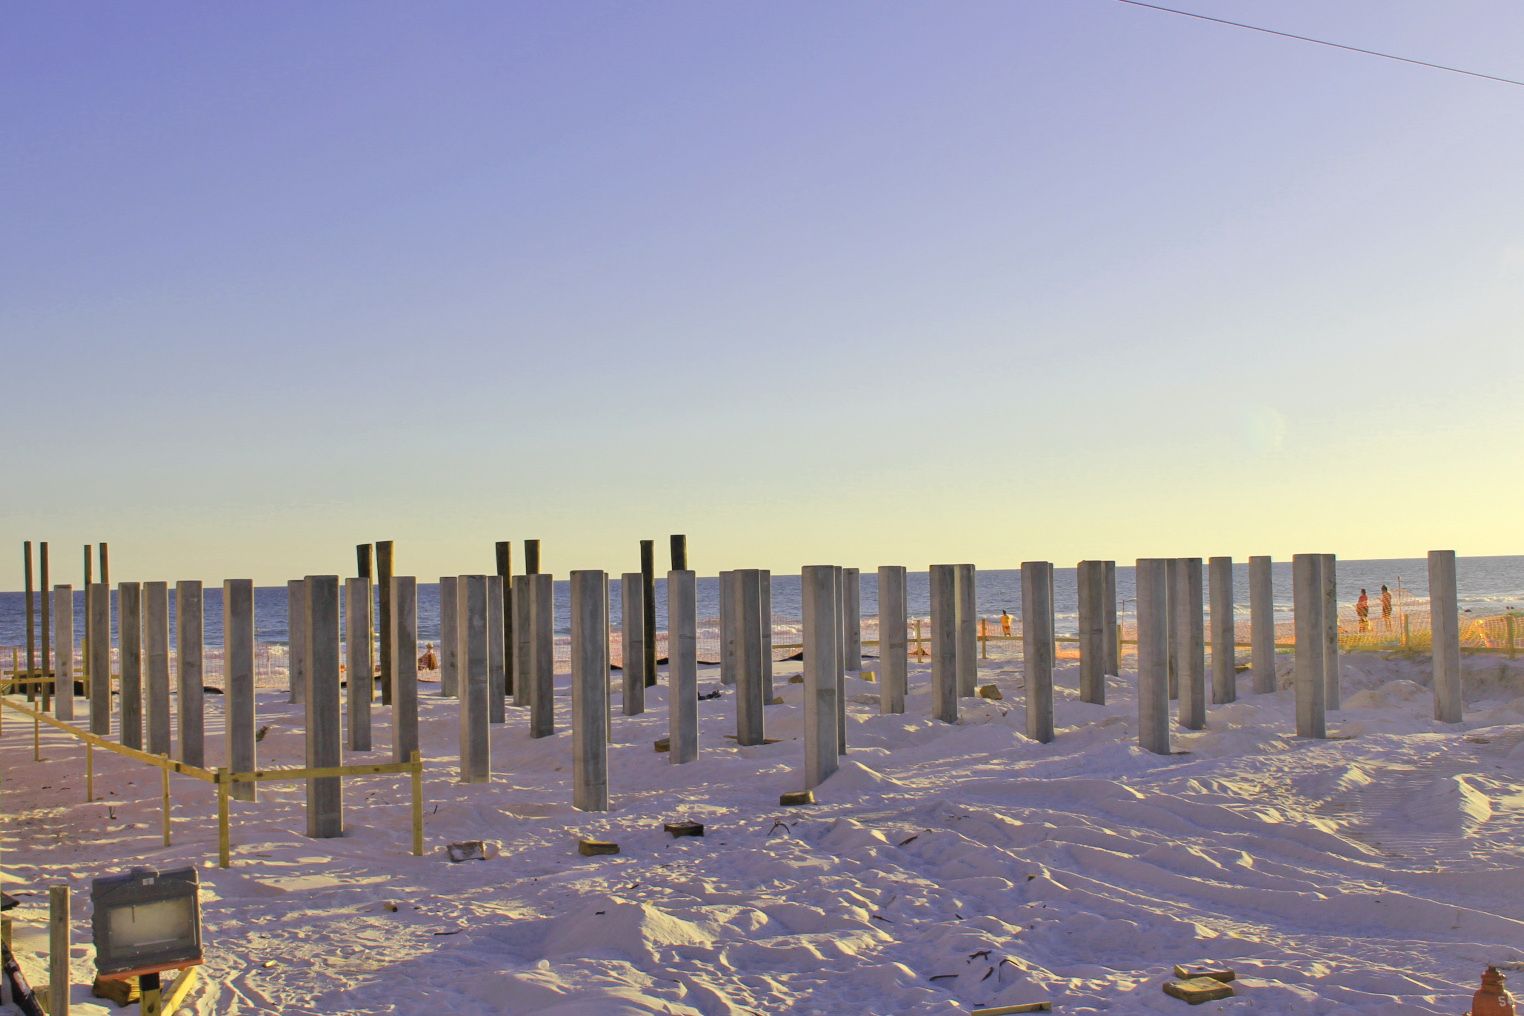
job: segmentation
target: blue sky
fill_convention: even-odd
[[[49,541],[72,567],[82,543],[109,539],[122,578],[282,578],[351,569],[354,542],[396,538],[401,568],[427,576],[491,568],[493,539],[541,537],[549,569],[633,567],[638,538],[689,532],[698,568],[974,561],[991,568],[1033,559],[1332,550],[1349,557],[1515,552],[1524,264],[1524,90],[1094,0],[1037,3],[14,5],[0,40],[0,338],[9,405],[0,533]],[[1524,8],[1510,2],[1197,2],[1192,10],[1523,79]],[[0,558],[0,588],[20,586],[19,553]]]

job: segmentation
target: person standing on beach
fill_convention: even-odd
[[[1012,634],[1012,622],[1011,615],[1003,608],[1000,620],[1002,635],[1008,637]]]
[[[1392,608],[1392,595],[1384,583],[1381,587],[1381,605],[1382,625],[1384,630],[1390,630],[1391,626]]]
[[[1369,604],[1366,590],[1362,588],[1355,607],[1355,610],[1358,621],[1358,630],[1364,632],[1369,630],[1368,616],[1369,612]]]

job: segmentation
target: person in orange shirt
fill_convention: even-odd
[[[1357,618],[1359,631],[1364,632],[1369,630],[1368,616],[1369,612],[1369,604],[1366,590],[1362,588],[1359,597],[1355,606],[1355,611]]]
[[[1001,625],[1001,632],[1003,636],[1010,636],[1012,632],[1012,621],[1011,616],[1007,611],[1003,609],[1001,615],[1000,621]]]

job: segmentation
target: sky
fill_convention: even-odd
[[[313,573],[353,573],[355,543],[395,539],[399,574],[490,572],[495,540],[541,538],[546,570],[638,568],[638,540],[686,532],[695,569],[948,562],[1012,568],[1022,561],[1327,551],[1351,558],[1518,553],[1520,330],[1524,317],[1524,89],[1096,0],[917,3],[366,3],[10,5],[0,37],[0,370],[6,406],[1,468],[0,588],[21,588],[20,540],[50,540],[57,574],[76,582],[82,544],[109,541],[113,579],[251,578],[262,584]],[[1178,0],[1188,10],[1524,80],[1524,7],[1510,0]]]

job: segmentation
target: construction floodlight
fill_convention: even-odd
[[[97,970],[101,975],[118,978],[147,975],[199,965],[203,962],[197,869],[192,866],[163,871],[140,867],[122,875],[93,879],[91,894],[93,909],[92,924]]]

